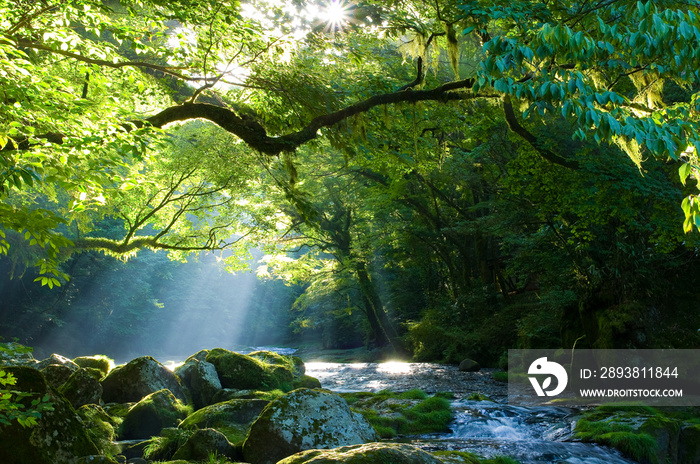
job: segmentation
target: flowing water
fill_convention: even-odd
[[[492,371],[484,370],[474,373],[459,372],[456,367],[437,364],[415,363],[357,363],[351,364],[310,362],[306,364],[307,374],[319,378],[324,388],[338,392],[391,390],[400,392],[415,388],[419,388],[429,393],[448,391],[455,393],[456,399],[453,404],[455,418],[450,425],[452,432],[419,437],[404,440],[428,451],[447,450],[467,451],[486,458],[502,455],[512,456],[524,464],[556,463],[561,464],[631,464],[635,462],[621,456],[617,451],[593,444],[572,441],[572,430],[575,423],[575,411],[566,408],[552,407],[519,407],[505,404],[507,396],[506,384],[492,380]],[[466,399],[473,393],[481,393],[496,401],[473,401]]]

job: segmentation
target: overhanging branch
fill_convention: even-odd
[[[577,161],[567,159],[555,154],[546,148],[540,139],[539,139],[520,124],[516,116],[509,96],[503,97],[503,108],[506,120],[510,129],[528,142],[545,160],[565,167],[571,169],[578,169],[579,165]]]

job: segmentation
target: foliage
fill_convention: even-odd
[[[25,392],[11,390],[7,388],[0,388],[0,424],[9,425],[15,420],[23,427],[30,427],[36,425],[41,418],[43,412],[53,411],[53,406],[50,400],[48,393],[41,398],[32,399],[28,407],[25,400],[35,395]],[[0,386],[6,387],[15,385],[17,380],[12,374],[0,369]]]

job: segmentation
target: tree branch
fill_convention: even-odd
[[[565,167],[571,169],[578,169],[579,165],[577,161],[567,159],[555,154],[547,149],[540,140],[520,124],[517,119],[509,96],[503,97],[503,108],[506,120],[510,129],[528,142],[545,160]]]
[[[184,69],[179,67],[172,67],[159,65],[142,61],[133,61],[115,62],[104,60],[95,59],[68,51],[53,48],[44,44],[29,41],[23,39],[19,39],[15,42],[18,48],[30,48],[38,50],[46,51],[71,58],[90,64],[108,67],[116,69],[127,67],[146,68],[158,71],[176,77],[185,81],[200,80],[200,79],[191,78],[173,70],[176,69]]]

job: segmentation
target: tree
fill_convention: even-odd
[[[639,162],[648,154],[681,160],[681,180],[695,174],[697,131],[696,96],[699,20],[694,8],[681,1],[647,2],[507,2],[363,3],[349,6],[342,30],[325,32],[296,11],[271,2],[225,3],[211,9],[208,2],[186,1],[164,3],[158,1],[23,3],[4,1],[2,6],[3,128],[0,134],[3,157],[3,224],[6,229],[28,232],[27,238],[47,250],[44,271],[55,274],[58,249],[71,244],[56,231],[61,223],[74,221],[77,213],[106,202],[105,186],[127,183],[135,176],[131,166],[155,155],[162,128],[174,122],[203,118],[218,125],[264,157],[285,157],[319,137],[342,138],[343,122],[379,107],[404,103],[459,101],[486,98],[502,99],[503,112],[511,130],[529,142],[545,160],[576,169],[577,159],[550,146],[546,137],[527,127],[536,113],[565,117],[575,138],[618,143]],[[34,209],[21,199],[33,184],[58,185],[74,198],[73,208],[58,213]],[[700,221],[698,201],[692,194],[683,203],[687,230]],[[400,50],[409,58],[396,79],[396,68],[380,62]],[[432,77],[426,70],[440,68],[444,57],[455,73],[448,80],[444,72]],[[193,249],[221,246],[204,238]],[[362,89],[346,84],[359,79],[369,83]],[[169,233],[168,222],[155,225]],[[44,283],[58,284],[57,278],[47,277]]]

